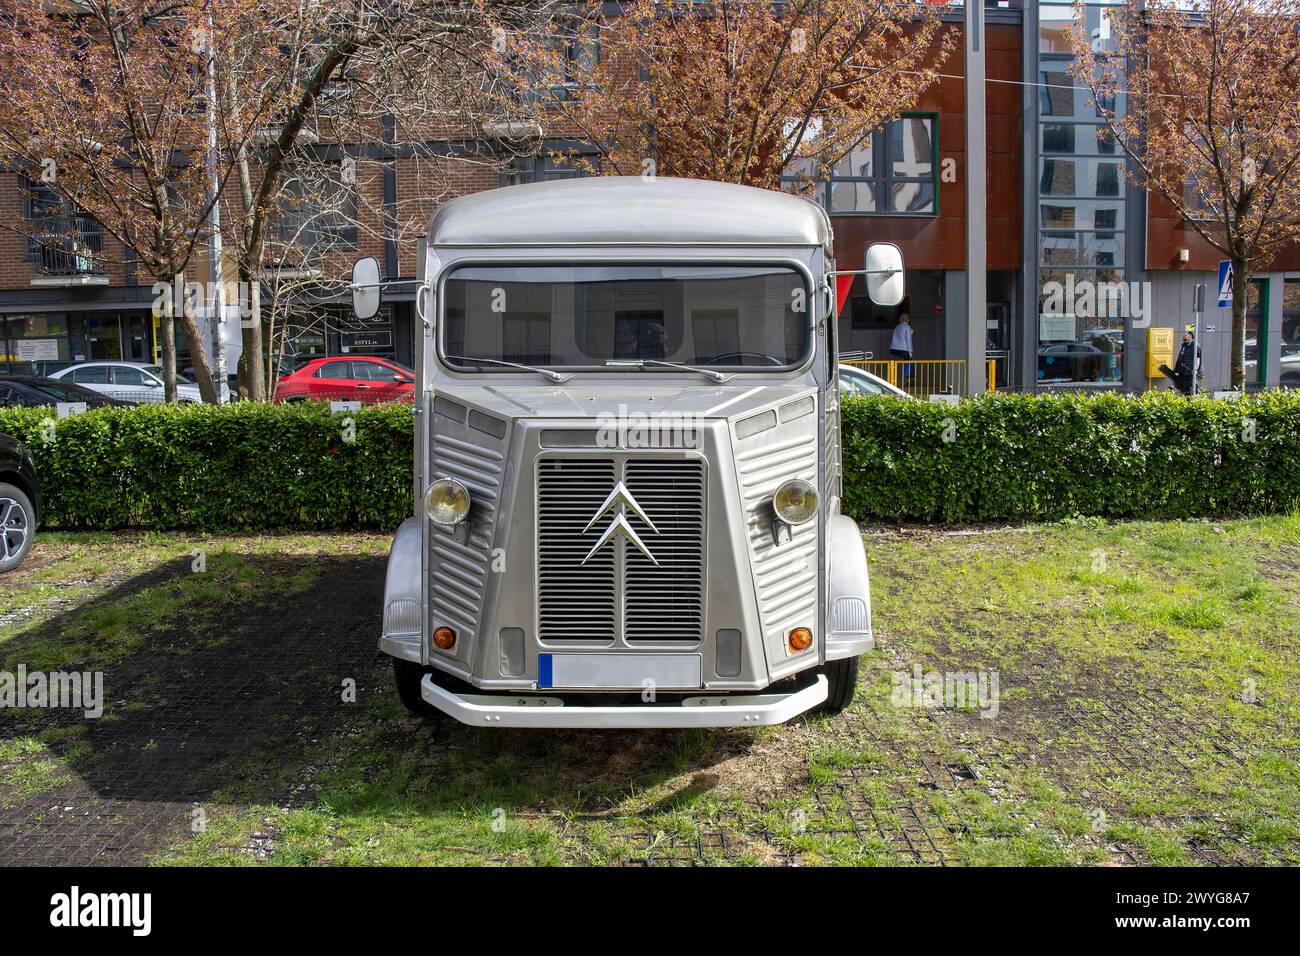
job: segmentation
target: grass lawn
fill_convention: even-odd
[[[98,721],[63,711],[0,711],[0,863],[150,862],[160,864],[802,863],[895,865],[1300,863],[1300,515],[1244,521],[1165,523],[1083,522],[1003,529],[868,531],[877,637],[849,712],[777,728],[642,732],[494,731],[409,718],[392,692],[387,662],[375,654],[388,538],[375,535],[227,537],[43,534],[25,568],[0,580],[0,669],[103,669],[107,704]],[[996,681],[997,699],[921,701],[899,693],[900,679],[937,674]]]

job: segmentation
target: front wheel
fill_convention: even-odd
[[[827,700],[818,707],[816,713],[837,714],[845,710],[851,703],[855,694],[859,668],[859,656],[832,661],[824,665],[821,671],[827,678],[829,686]]]
[[[24,560],[31,546],[36,523],[34,509],[30,500],[22,490],[12,484],[0,483],[0,572],[12,571]]]
[[[429,669],[421,665],[405,660],[393,658],[395,686],[402,704],[414,715],[425,718],[438,718],[442,713],[423,699],[421,685],[424,677],[430,673]]]

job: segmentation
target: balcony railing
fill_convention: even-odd
[[[44,280],[107,280],[102,253],[103,247],[103,235],[100,226],[86,216],[54,217],[35,221],[36,228],[30,236],[29,247],[36,264],[37,277],[32,282],[40,283]]]

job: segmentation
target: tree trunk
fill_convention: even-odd
[[[168,289],[168,304],[159,311],[159,335],[161,342],[164,388],[164,398],[167,403],[172,404],[177,401],[175,334],[174,314],[175,310],[174,294],[175,288],[173,280],[169,278],[166,282]]]
[[[1244,255],[1236,255],[1231,260],[1233,273],[1232,288],[1233,299],[1232,310],[1232,325],[1230,359],[1230,381],[1232,389],[1245,390],[1244,357],[1248,281],[1249,283],[1248,263]]]
[[[249,316],[243,320],[243,355],[247,371],[250,400],[263,401],[267,400],[265,348],[261,315],[261,293],[260,282],[255,274],[246,278],[249,298]]]
[[[202,401],[207,404],[218,404],[218,395],[204,348],[204,341],[192,307],[187,297],[181,312],[181,323],[192,358],[195,378],[200,391]]]

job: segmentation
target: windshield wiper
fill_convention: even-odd
[[[571,374],[557,372],[550,369],[541,368],[513,362],[482,357],[471,357],[455,355],[446,355],[445,358],[456,361],[470,363],[477,363],[484,362],[495,365],[509,367],[528,371],[543,375],[551,381],[558,384],[568,381],[572,376]]]
[[[733,376],[708,369],[664,360],[652,359],[631,359],[629,360],[607,360],[604,364],[608,367],[630,367],[643,368],[647,365],[657,365],[701,374],[720,384],[729,381]]]

